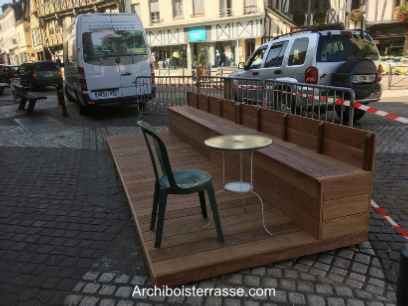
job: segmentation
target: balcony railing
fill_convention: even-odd
[[[221,8],[219,11],[219,17],[229,17],[233,15],[232,12],[232,8],[228,7],[230,8]]]

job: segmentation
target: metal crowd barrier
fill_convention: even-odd
[[[388,89],[408,89],[408,65],[390,65],[389,64],[387,73],[384,75],[388,78],[387,83],[388,81]]]
[[[166,112],[169,106],[186,104],[187,91],[235,100],[236,102],[254,105],[271,110],[275,110],[324,121],[353,125],[355,94],[353,90],[349,88],[286,82],[282,81],[208,76],[201,77],[187,76],[158,76],[153,79],[149,77],[138,77],[135,83],[140,92],[146,92],[145,88],[152,86],[154,90],[153,98],[147,102],[145,112]]]

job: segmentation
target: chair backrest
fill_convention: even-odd
[[[144,137],[149,153],[153,166],[157,182],[162,175],[167,176],[171,188],[176,188],[177,186],[174,177],[167,151],[166,147],[164,143],[157,134],[153,130],[149,124],[143,121],[138,121],[137,124],[141,129],[143,133]]]

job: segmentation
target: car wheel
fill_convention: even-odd
[[[79,104],[79,111],[80,115],[84,116],[88,116],[90,112],[90,110],[89,106],[82,105],[79,101],[78,106]]]
[[[1,87],[0,90],[0,95],[2,95],[4,91],[4,87]]]

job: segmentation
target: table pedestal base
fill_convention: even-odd
[[[225,184],[224,186],[224,190],[226,191],[240,193],[247,193],[253,190],[253,186],[251,183],[245,182],[238,181],[234,182],[230,182]]]

